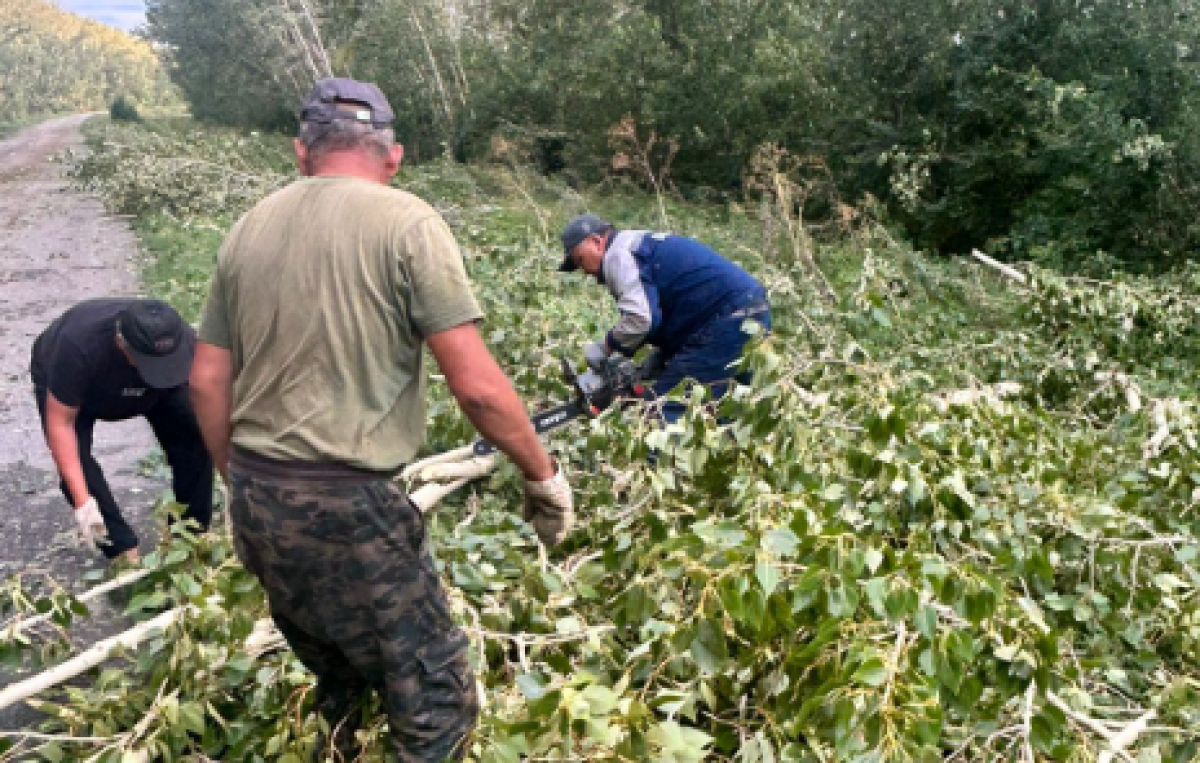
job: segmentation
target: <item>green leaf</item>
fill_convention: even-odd
[[[937,582],[947,577],[949,573],[949,569],[944,560],[938,557],[928,557],[923,560],[921,567],[921,575],[931,581]]]
[[[883,561],[883,555],[882,551],[873,547],[867,550],[864,554],[864,562],[869,572],[873,575],[875,575]]]
[[[844,485],[837,483],[826,486],[818,495],[821,499],[832,503],[839,502],[846,496],[846,489]]]
[[[766,626],[767,618],[767,612],[766,601],[761,590],[751,587],[746,590],[742,600],[742,622],[756,631],[760,631]]]
[[[206,714],[204,706],[198,702],[184,702],[179,707],[179,717],[181,725],[189,731],[199,734],[203,732],[205,728],[205,718]]]
[[[659,754],[654,760],[666,763],[701,763],[707,756],[707,749],[713,740],[711,736],[699,730],[683,727],[674,721],[664,721],[651,728],[647,735],[651,743],[657,747]]]
[[[1154,584],[1161,590],[1170,593],[1176,590],[1188,588],[1190,586],[1177,576],[1171,573],[1161,573],[1154,577]]]
[[[854,683],[875,687],[881,686],[887,678],[888,672],[882,659],[877,656],[871,656],[860,664],[855,670],[850,679]]]
[[[966,618],[977,625],[995,612],[996,601],[995,596],[991,589],[983,589],[966,595],[965,602]]]
[[[927,639],[934,640],[937,630],[938,616],[936,610],[928,606],[920,608],[916,616],[916,625],[919,633]]]
[[[1017,603],[1030,619],[1035,626],[1044,633],[1049,632],[1050,628],[1046,622],[1043,612],[1036,602],[1027,597],[1019,597]]]
[[[1002,645],[996,648],[993,653],[997,658],[1005,662],[1011,662],[1015,661],[1022,650],[1020,645],[1016,643]]]
[[[766,561],[759,561],[755,567],[755,572],[756,578],[763,590],[764,596],[769,597],[775,590],[780,580],[780,572],[778,566]]]
[[[730,577],[722,580],[718,587],[718,594],[725,612],[736,621],[743,621],[743,599],[745,595],[745,578],[739,577]]]
[[[1031,731],[1030,738],[1035,748],[1042,752],[1048,753],[1054,748],[1056,736],[1061,728],[1065,725],[1065,718],[1059,710],[1057,713],[1040,712],[1031,718]]]
[[[537,673],[521,673],[516,678],[516,684],[527,699],[534,700],[539,699],[545,695],[547,691],[543,677]]]
[[[709,546],[720,549],[731,548],[738,546],[744,542],[747,536],[740,524],[729,520],[722,521],[709,521],[697,523],[692,526],[692,532]]]
[[[800,541],[796,533],[787,527],[776,527],[764,534],[763,539],[763,547],[767,552],[784,559],[794,558],[798,552]]]
[[[873,611],[879,616],[887,615],[886,594],[887,579],[881,578],[873,578],[864,584],[863,588],[866,594],[867,599]]]
[[[919,597],[916,591],[911,588],[906,587],[892,590],[887,594],[885,606],[887,615],[893,621],[907,618],[916,612],[919,602]]]
[[[591,684],[583,690],[582,696],[588,705],[591,716],[605,716],[612,712],[618,703],[619,697],[608,687],[598,684]]]
[[[709,675],[719,672],[725,665],[728,659],[727,645],[723,631],[718,624],[710,620],[705,620],[698,625],[695,635],[689,648],[693,658],[704,673]]]
[[[857,585],[849,583],[840,577],[835,577],[830,580],[827,592],[829,604],[829,614],[834,617],[850,618],[854,614],[858,606],[859,596]]]

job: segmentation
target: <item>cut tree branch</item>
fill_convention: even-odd
[[[1027,278],[1023,273],[984,254],[977,249],[972,249],[971,256],[977,260],[997,270],[1007,277],[1024,285],[1027,283]]]
[[[104,640],[63,663],[23,681],[11,685],[0,691],[0,710],[33,696],[46,689],[70,679],[104,662],[117,649],[136,649],[141,643],[157,633],[167,629],[188,613],[196,609],[191,605],[187,605],[163,613],[118,635]]]
[[[145,567],[127,572],[116,578],[93,588],[79,595],[76,600],[83,603],[136,582],[153,571]],[[35,627],[51,619],[53,613],[49,613],[24,619],[15,619],[6,624],[0,635],[6,639]]]

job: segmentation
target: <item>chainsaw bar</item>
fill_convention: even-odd
[[[595,415],[590,405],[584,399],[559,405],[533,415],[530,419],[535,431],[539,435],[556,428],[585,415]],[[480,438],[473,444],[473,453],[477,456],[487,455],[496,451],[495,446],[487,440]]]
[[[638,368],[627,359],[618,357],[599,370],[589,369],[577,375],[567,359],[562,359],[563,376],[575,389],[577,396],[576,400],[533,414],[530,419],[535,431],[539,435],[568,423],[582,416],[595,416],[607,408],[617,399],[625,395],[641,396],[645,394]],[[473,445],[473,453],[478,457],[496,452],[496,446],[481,437]]]

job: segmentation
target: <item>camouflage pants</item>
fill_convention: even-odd
[[[231,505],[235,546],[242,563],[263,583],[275,622],[300,660],[318,677],[318,699],[323,712],[345,713],[369,688],[379,690],[387,708],[392,745],[402,763],[434,763],[461,759],[478,714],[478,700],[467,659],[467,639],[455,624],[434,566],[421,513],[390,479],[353,471],[339,465],[279,463],[236,449],[230,461]],[[332,727],[343,718],[326,716]]]

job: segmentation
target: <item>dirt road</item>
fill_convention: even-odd
[[[79,126],[89,117],[82,115],[48,121],[0,142],[0,581],[29,568],[48,570],[61,581],[87,588],[80,575],[103,564],[100,554],[76,547],[70,510],[59,490],[56,473],[43,439],[28,376],[30,346],[41,330],[71,304],[86,298],[138,294],[138,284],[133,261],[137,244],[127,223],[107,216],[98,201],[69,189],[62,163],[53,160],[67,149],[83,150]],[[166,485],[164,480],[143,478],[136,473],[137,462],[156,447],[148,426],[140,420],[97,426],[95,451],[113,486],[115,496],[143,540],[143,549],[152,548],[153,523],[149,515],[154,501]],[[0,728],[12,728],[19,720],[11,713],[0,713]],[[12,673],[2,673],[0,686],[14,679]]]

